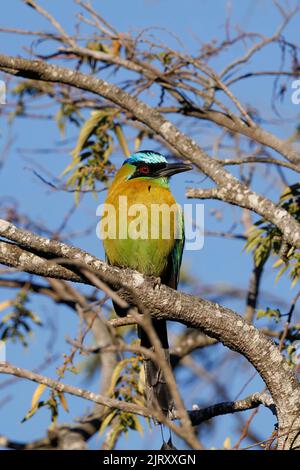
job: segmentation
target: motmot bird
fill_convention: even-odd
[[[121,267],[127,267],[149,276],[159,277],[162,283],[175,289],[177,288],[184,244],[184,227],[182,211],[171,192],[169,182],[171,176],[192,169],[192,165],[181,163],[169,163],[163,155],[153,151],[144,150],[135,153],[125,160],[122,166],[116,174],[108,193],[105,204],[110,205],[116,210],[111,217],[115,217],[116,233],[105,237],[103,243],[107,260],[109,264]],[[152,361],[144,357],[145,387],[148,406],[158,405],[164,413],[168,413],[173,407],[171,395],[160,367]],[[170,362],[166,321],[153,319],[152,323],[161,343],[166,359]],[[147,212],[141,211],[139,216],[144,219],[135,224],[135,228],[145,222],[144,235],[139,237],[134,233],[130,233],[130,223],[135,220],[129,208],[136,204],[143,205]],[[124,209],[120,202],[120,196],[125,196],[128,209],[126,225],[119,221]],[[152,346],[146,332],[139,328],[139,334],[142,346],[150,349]],[[152,206],[170,208],[168,216],[163,212],[158,216],[150,211]],[[125,316],[127,312],[114,302],[114,308],[119,316]],[[119,236],[120,227],[123,231],[123,235]],[[124,237],[124,225],[126,233]]]

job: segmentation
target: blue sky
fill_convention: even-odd
[[[170,45],[193,53],[206,43],[224,38],[224,30],[228,16],[231,10],[230,33],[233,37],[237,28],[270,36],[276,30],[280,19],[270,0],[223,1],[169,0],[129,0],[125,2],[110,0],[93,2],[104,17],[119,29],[135,33],[145,28],[155,27],[152,33]],[[0,115],[0,145],[4,146],[10,132],[14,142],[0,172],[0,202],[16,201],[18,210],[39,223],[43,223],[53,230],[59,227],[65,215],[75,203],[72,194],[54,192],[34,176],[31,169],[40,164],[55,176],[59,176],[70,161],[70,155],[56,150],[42,154],[41,149],[64,147],[55,122],[44,120],[30,120],[18,118],[10,129],[6,117]],[[184,264],[197,277],[200,289],[203,284],[215,283],[247,289],[251,266],[249,256],[242,251],[242,241],[206,237],[204,247],[201,251],[184,253]],[[37,367],[45,358],[45,347],[50,351],[69,352],[64,336],[75,336],[78,328],[77,318],[65,307],[58,307],[44,300],[35,299],[31,306],[45,321],[56,326],[46,333],[35,327],[28,351],[17,345],[7,345],[7,357],[10,362],[26,368]],[[28,410],[35,385],[19,380],[14,386],[1,388],[1,397],[11,397],[5,406],[0,407],[0,435],[3,431],[11,438],[23,440],[41,437],[49,419],[48,411],[42,410],[28,422],[21,424],[21,420]],[[249,103],[262,111],[263,118],[267,120],[276,118],[270,104],[273,90],[271,79],[258,78],[235,85],[232,89],[245,104]],[[1,14],[0,26],[22,28],[33,30],[51,30],[49,24],[34,11],[17,0],[9,0]],[[225,207],[215,202],[205,202],[205,229],[223,231],[229,228],[238,215],[238,209],[231,207]],[[97,201],[91,196],[86,196],[70,220],[67,231],[77,231],[97,224],[95,213],[98,202],[103,202],[104,195]],[[286,124],[266,123],[265,127],[285,139],[293,132],[299,111],[287,97],[279,107]],[[200,434],[206,446],[220,446],[229,435],[234,443],[237,437],[235,421],[229,417],[217,418],[217,432]],[[72,32],[74,17],[79,8],[70,0],[40,1],[61,22],[68,32]],[[240,375],[231,382],[230,393],[232,400],[253,373],[244,360],[237,361],[237,355],[231,352],[224,374],[224,383],[235,367],[240,367]],[[262,70],[272,70],[279,66],[280,56],[277,46],[270,46],[265,52],[261,52],[241,71]],[[0,53],[27,55],[31,40],[26,37],[0,33]],[[269,266],[264,278],[263,291],[275,292],[289,304],[295,293],[290,289],[288,280],[283,278],[275,287],[274,281],[276,273]],[[147,430],[142,440],[135,433],[131,433],[127,441],[121,438],[118,448],[147,448],[147,444],[151,439],[151,446],[158,448],[160,444],[160,434],[154,430],[150,436]],[[189,396],[192,388],[183,386],[183,392],[188,406],[195,402],[210,404],[218,400],[218,396],[210,396],[210,388],[198,380],[195,396]],[[172,188],[179,202],[187,202],[184,195],[186,187],[203,179],[201,175],[195,173],[174,178]],[[102,258],[104,253],[94,231],[88,236],[80,236],[70,242]],[[209,145],[216,134],[213,127],[204,122],[199,121],[193,130],[200,145]],[[218,360],[224,347],[219,345],[207,353],[200,354],[196,359],[205,362],[212,374],[218,374]],[[243,43],[217,58],[211,64],[219,71],[229,62],[244,53]],[[261,410],[255,419],[255,427],[262,436],[271,429],[273,419],[268,411]],[[68,397],[70,409],[76,410],[76,415],[89,409],[88,403],[73,397]],[[256,184],[256,189],[273,198],[275,193],[274,188],[268,183],[266,187],[263,171]],[[67,374],[65,381],[97,390],[97,381],[85,383],[82,378]],[[287,28],[285,35],[291,42],[297,40],[299,16]],[[224,303],[242,313],[245,301],[226,298]],[[256,377],[242,394],[262,389],[263,383]],[[63,361],[61,357],[42,370],[44,374],[55,376],[55,367]],[[76,131],[73,127],[67,135],[71,150],[76,138]],[[217,220],[212,213],[215,208],[224,210],[221,220]],[[98,435],[91,442],[91,448],[99,448],[101,440]],[[11,292],[1,289],[0,302],[11,296]],[[72,416],[61,410],[60,421],[70,421]],[[267,296],[261,296],[261,306],[271,306]],[[121,155],[113,155],[113,162],[118,166],[122,159]],[[29,152],[33,149],[40,149],[37,153]],[[172,36],[168,31],[172,31],[177,37]]]

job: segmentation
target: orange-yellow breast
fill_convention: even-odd
[[[141,178],[127,180],[128,172],[127,168],[122,167],[119,171],[109,192],[105,202],[109,210],[104,212],[100,225],[102,238],[106,232],[106,237],[103,241],[104,248],[109,262],[114,265],[135,269],[148,275],[161,276],[166,268],[175,243],[175,229],[181,216],[179,208],[167,184],[163,184],[159,179]],[[112,207],[114,210],[109,211]]]

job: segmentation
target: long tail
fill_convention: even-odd
[[[164,375],[160,367],[154,362],[148,358],[144,357],[143,359],[145,375],[145,381],[147,406],[151,408],[159,406],[160,409],[166,414],[173,409],[173,401],[165,380]],[[170,365],[170,358],[168,341],[166,320],[152,320],[153,326],[159,338],[167,361]],[[141,340],[141,346],[145,347],[149,349],[154,349],[145,331],[139,328],[138,332]]]

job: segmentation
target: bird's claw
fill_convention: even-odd
[[[153,290],[159,290],[161,286],[162,282],[161,283],[161,278],[159,277],[154,276],[150,276],[150,281],[152,282],[153,286]]]

